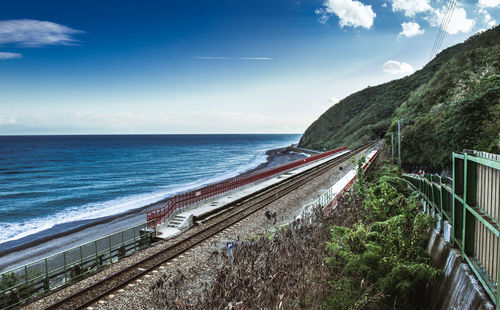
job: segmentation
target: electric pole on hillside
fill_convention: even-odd
[[[391,151],[392,149],[391,156],[391,161],[393,165],[394,163],[394,133],[391,133]]]
[[[401,170],[401,136],[400,132],[401,126],[401,121],[402,120],[398,119],[398,165]]]

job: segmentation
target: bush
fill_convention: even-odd
[[[325,304],[335,309],[384,308],[398,305],[406,308],[419,307],[427,287],[438,281],[441,271],[431,266],[431,260],[425,249],[428,239],[429,227],[435,223],[431,216],[419,212],[420,207],[415,195],[412,196],[404,180],[390,174],[383,176],[374,184],[365,184],[365,202],[358,207],[365,209],[366,217],[352,227],[333,226],[331,230],[331,240],[327,242],[326,249],[330,256],[325,259],[329,266],[340,271],[341,276],[331,282],[337,289]],[[359,186],[353,189],[358,191]]]

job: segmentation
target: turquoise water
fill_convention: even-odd
[[[5,242],[19,239],[51,228],[57,225],[77,221],[88,221],[129,211],[163,199],[175,193],[237,175],[266,161],[265,151],[298,142],[301,135],[100,135],[96,136],[0,136],[0,251]]]

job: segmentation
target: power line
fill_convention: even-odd
[[[440,40],[443,35],[444,37],[444,28],[450,12],[451,10],[452,5],[455,0],[449,0],[443,13],[440,23],[438,27],[438,32],[437,32],[433,47],[429,56],[429,60],[430,60],[434,57],[438,50],[438,43]]]
[[[443,41],[452,16],[455,8],[456,6],[457,0],[449,0],[446,7],[438,29],[438,31],[429,59],[430,60],[435,56],[440,49]]]
[[[439,51],[439,43],[446,33],[446,29],[448,24],[448,20],[450,19],[452,12],[453,2],[456,0],[450,0],[448,3],[447,11],[446,12],[443,16],[443,17],[439,26],[439,33],[436,42],[436,46],[434,51],[434,55],[438,53]]]
[[[435,52],[437,54],[441,48],[446,32],[451,21],[452,16],[455,8],[456,6],[457,0],[455,0],[452,2],[452,6],[449,14],[448,15],[443,28],[442,30],[442,34],[439,42],[438,43],[437,48]]]
[[[434,53],[436,49],[437,43],[441,34],[443,26],[444,23],[443,23],[451,7],[451,2],[452,4],[453,0],[449,0],[447,3],[445,10],[444,10],[442,18],[438,26],[438,28],[435,40],[429,56],[429,60],[431,60],[434,55]]]

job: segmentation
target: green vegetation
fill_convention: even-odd
[[[0,281],[0,291],[2,294],[0,300],[0,308],[5,308],[14,305],[18,303],[20,299],[20,291],[24,290],[27,287],[23,284],[19,284],[20,280],[15,274],[11,272],[11,273],[2,274]]]
[[[356,309],[421,308],[428,287],[438,280],[441,272],[437,269],[431,266],[431,259],[425,250],[428,239],[428,228],[435,223],[431,216],[419,212],[420,207],[415,193],[409,191],[406,183],[391,169],[385,169],[376,182],[369,184],[360,177],[353,190],[349,193],[344,204],[348,211],[361,215],[353,225],[353,219],[333,226],[331,230],[331,238],[326,247],[328,254],[326,261],[328,265],[338,270],[339,275],[330,283],[337,289],[325,303],[326,308],[335,309]]]
[[[406,163],[424,163],[443,168],[450,166],[449,153],[467,148],[500,153],[500,61],[500,26],[473,36],[465,42],[446,49],[424,67],[410,76],[374,87],[369,87],[345,98],[328,110],[306,130],[299,144],[302,147],[317,149],[330,149],[343,145],[358,146],[370,140],[385,137],[390,144],[390,134],[397,131],[397,118],[403,119],[404,125],[402,131],[402,157]]]
[[[213,278],[194,290],[188,281],[190,276],[197,278],[201,276],[195,272],[177,272],[175,276],[166,275],[150,287],[153,294],[152,308],[185,309],[216,309],[220,308],[251,309],[417,309],[425,307],[425,294],[439,278],[441,273],[438,269],[431,267],[431,259],[425,250],[430,226],[434,224],[432,217],[421,213],[416,193],[410,191],[405,181],[398,177],[395,168],[387,164],[379,171],[375,182],[369,182],[362,172],[358,161],[358,177],[354,187],[340,199],[339,204],[331,213],[325,214],[318,209],[311,217],[293,222],[251,239],[235,242],[231,258],[227,250],[216,251],[211,254],[210,261],[216,263],[215,270],[210,272]]]

